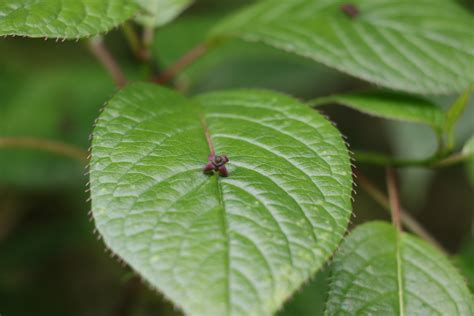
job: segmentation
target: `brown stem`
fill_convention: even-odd
[[[153,82],[160,84],[163,84],[174,78],[177,73],[192,63],[207,52],[209,48],[209,44],[206,42],[202,42],[204,43],[199,44],[192,49],[182,57],[178,61],[163,72],[156,78],[153,79]]]
[[[386,179],[390,206],[393,225],[397,228],[398,231],[402,231],[401,226],[401,215],[399,195],[398,192],[395,173],[393,169],[389,167],[386,172]]]
[[[403,225],[408,229],[417,235],[422,238],[436,247],[441,251],[446,254],[448,254],[448,252],[424,227],[419,224],[415,218],[410,215],[407,211],[400,207],[400,219]],[[386,210],[390,212],[390,205],[388,197],[371,181],[362,173],[359,170],[354,171],[357,181],[358,185],[366,191],[374,200],[376,202]]]
[[[88,155],[87,151],[75,146],[60,142],[56,141],[49,140],[36,138],[22,137],[0,137],[0,148],[9,148],[32,149],[41,150],[76,159],[82,162],[88,162]]]
[[[142,51],[142,55],[145,60],[150,60],[151,56],[150,48],[153,41],[154,35],[154,28],[152,27],[144,27],[143,32],[142,38],[143,46]]]
[[[109,51],[104,44],[102,37],[96,37],[89,40],[89,48],[92,53],[102,64],[106,70],[110,73],[116,84],[119,89],[126,85],[127,81],[124,74],[119,65],[113,56]]]

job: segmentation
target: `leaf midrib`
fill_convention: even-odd
[[[396,252],[397,274],[397,280],[398,292],[399,308],[399,312],[400,316],[404,316],[405,314],[404,310],[403,291],[402,269],[401,254],[401,244],[400,246],[401,232],[398,230],[396,230]]]
[[[229,226],[226,211],[222,188],[219,178],[218,174],[211,176],[215,179],[216,187],[218,194],[218,198],[222,211],[222,220],[223,232],[225,240],[226,250],[226,256],[225,269],[226,271],[225,276],[226,284],[225,288],[226,292],[225,296],[226,298],[226,315],[230,315],[231,308],[230,287],[230,250],[231,252],[229,237]]]

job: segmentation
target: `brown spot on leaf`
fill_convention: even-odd
[[[358,7],[353,4],[349,3],[347,3],[341,5],[340,10],[348,16],[348,17],[353,18],[357,17],[360,13]]]

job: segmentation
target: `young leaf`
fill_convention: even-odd
[[[75,39],[98,34],[109,30],[127,20],[137,11],[138,7],[134,0],[44,0],[40,1],[22,0],[16,0],[14,1],[0,1],[0,35],[15,35],[33,37],[46,37],[66,39]]]
[[[281,49],[310,58],[349,74],[389,88],[420,93],[444,94],[461,91],[474,81],[474,71],[472,71],[472,59],[474,55],[474,42],[472,38],[473,16],[453,1],[445,0],[355,0],[350,2],[339,0],[316,1],[308,0],[283,1],[279,0],[267,0],[253,5],[225,20],[213,30],[212,35],[228,37],[237,36],[249,41],[260,41]]]
[[[365,113],[384,118],[424,124],[428,125],[439,131],[443,128],[444,118],[444,113],[440,108],[428,100],[418,97],[404,94],[382,91],[374,91],[370,92],[363,92],[329,96],[317,99],[312,102],[315,106],[324,104],[333,103],[344,105]]]
[[[193,0],[137,0],[144,12],[143,12],[137,16],[137,21],[147,26],[151,27],[155,27],[163,25],[171,21],[193,3]]]
[[[351,172],[347,150],[338,130],[316,112],[292,98],[275,93],[249,90],[212,93],[189,100],[170,90],[149,84],[135,84],[124,89],[112,99],[99,119],[94,134],[90,171],[92,208],[97,227],[109,247],[148,281],[190,315],[271,315],[306,280],[315,273],[335,250],[345,231],[351,211]],[[203,166],[207,164],[210,150],[206,135],[211,139],[217,154],[226,154],[230,160],[227,165],[229,177],[203,174]]]
[[[474,314],[474,307],[472,298],[463,279],[447,259],[430,245],[415,237],[404,233],[400,234],[391,224],[375,222],[362,225],[354,230],[344,242],[334,258],[332,277],[326,315],[437,315],[468,316]]]

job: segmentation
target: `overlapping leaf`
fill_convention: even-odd
[[[195,315],[271,315],[306,280],[315,273],[332,253],[343,236],[350,215],[351,173],[347,151],[338,131],[319,114],[294,99],[276,93],[256,91],[233,91],[208,94],[189,100],[169,90],[148,84],[135,84],[121,91],[112,99],[99,119],[94,135],[91,166],[91,189],[93,213],[99,230],[108,246],[188,314]],[[202,170],[210,151],[205,135],[206,127],[217,153],[226,154],[230,159],[228,166],[230,177],[203,174]]]
[[[319,98],[312,103],[318,105],[332,103],[336,103],[344,105],[365,113],[384,118],[426,124],[437,130],[441,130],[444,126],[444,114],[440,107],[425,99],[409,95],[389,92],[376,91],[372,92],[366,92],[345,94]]]
[[[143,11],[137,18],[138,21],[143,24],[151,27],[160,26],[169,22],[172,20],[193,3],[194,0],[136,0],[141,6]]]
[[[474,41],[472,34],[474,23],[474,17],[452,0],[355,0],[350,2],[342,0],[296,0],[292,1],[266,0],[250,7],[225,20],[213,32],[213,36],[238,36],[250,41],[260,41],[284,50],[308,57],[349,74],[389,88],[413,92],[441,94],[461,91],[474,81],[474,74],[472,60],[474,56]],[[353,10],[342,10],[340,6],[349,4],[353,6]]]
[[[408,234],[399,234],[390,224],[374,222],[357,227],[353,232],[344,242],[334,258],[332,280],[326,314],[331,315],[437,315],[468,316],[474,314],[474,307],[472,298],[464,281],[457,271],[445,257],[429,245],[419,239]]]
[[[33,37],[46,37],[68,39],[72,39],[86,37],[108,31],[131,17],[138,9],[138,5],[133,0],[20,0],[13,1],[0,1],[0,35],[15,35]]]

